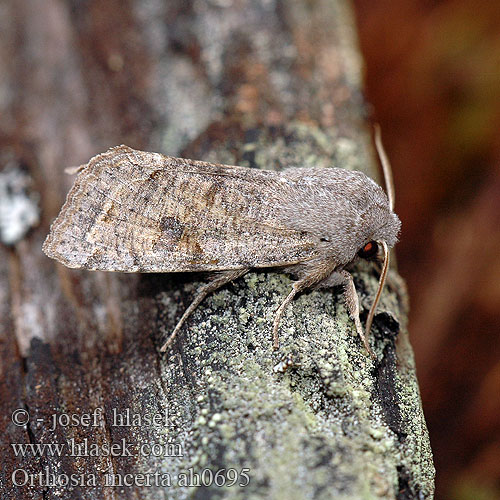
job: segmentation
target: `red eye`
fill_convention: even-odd
[[[359,250],[358,255],[363,258],[365,259],[369,259],[377,255],[378,251],[378,246],[377,242],[373,241],[371,241],[366,244],[365,244],[363,248]]]

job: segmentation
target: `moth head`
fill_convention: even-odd
[[[381,242],[385,242],[390,250],[397,242],[401,227],[401,223],[397,215],[391,209],[388,203],[383,203],[370,206],[362,216],[363,221],[361,225],[362,229],[359,233],[357,244],[362,244],[356,250],[358,257],[368,260],[380,260],[383,256]]]

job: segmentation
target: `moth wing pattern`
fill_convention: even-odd
[[[59,215],[53,223],[43,247],[46,254],[69,267],[96,270],[134,272],[163,272],[212,271],[289,265],[316,257],[316,241],[307,232],[293,230],[278,222],[273,194],[283,189],[282,183],[287,181],[275,172],[213,164],[140,151],[121,145],[94,157],[80,171]]]

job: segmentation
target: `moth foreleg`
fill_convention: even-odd
[[[202,301],[211,293],[228,283],[242,276],[247,273],[249,269],[241,269],[239,270],[233,270],[220,273],[213,279],[209,282],[205,284],[199,289],[197,294],[192,302],[177,323],[174,329],[166,341],[160,349],[160,352],[165,352],[168,347],[173,343],[180,329],[187,319]]]
[[[357,332],[363,342],[366,349],[372,358],[375,359],[375,356],[368,343],[368,341],[363,331],[359,316],[359,300],[352,276],[348,271],[342,269],[338,274],[344,278],[344,295],[347,308],[350,316],[354,321]]]
[[[276,351],[279,347],[279,340],[278,331],[280,322],[284,312],[289,303],[292,301],[296,294],[303,290],[311,285],[311,281],[308,277],[304,279],[299,281],[294,282],[292,286],[292,290],[282,303],[275,313],[273,328],[273,347]]]

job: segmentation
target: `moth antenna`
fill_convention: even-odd
[[[382,166],[388,199],[389,199],[389,205],[392,212],[394,210],[395,196],[395,191],[394,186],[391,166],[383,145],[382,141],[381,132],[381,128],[378,124],[374,124],[374,140],[377,152]]]
[[[386,242],[382,241],[381,244],[383,249],[384,255],[384,262],[381,274],[380,273],[379,283],[376,295],[370,310],[368,316],[366,324],[366,338],[369,335],[375,313],[376,308],[378,303],[385,283],[388,269],[389,265],[389,252],[388,247]]]

